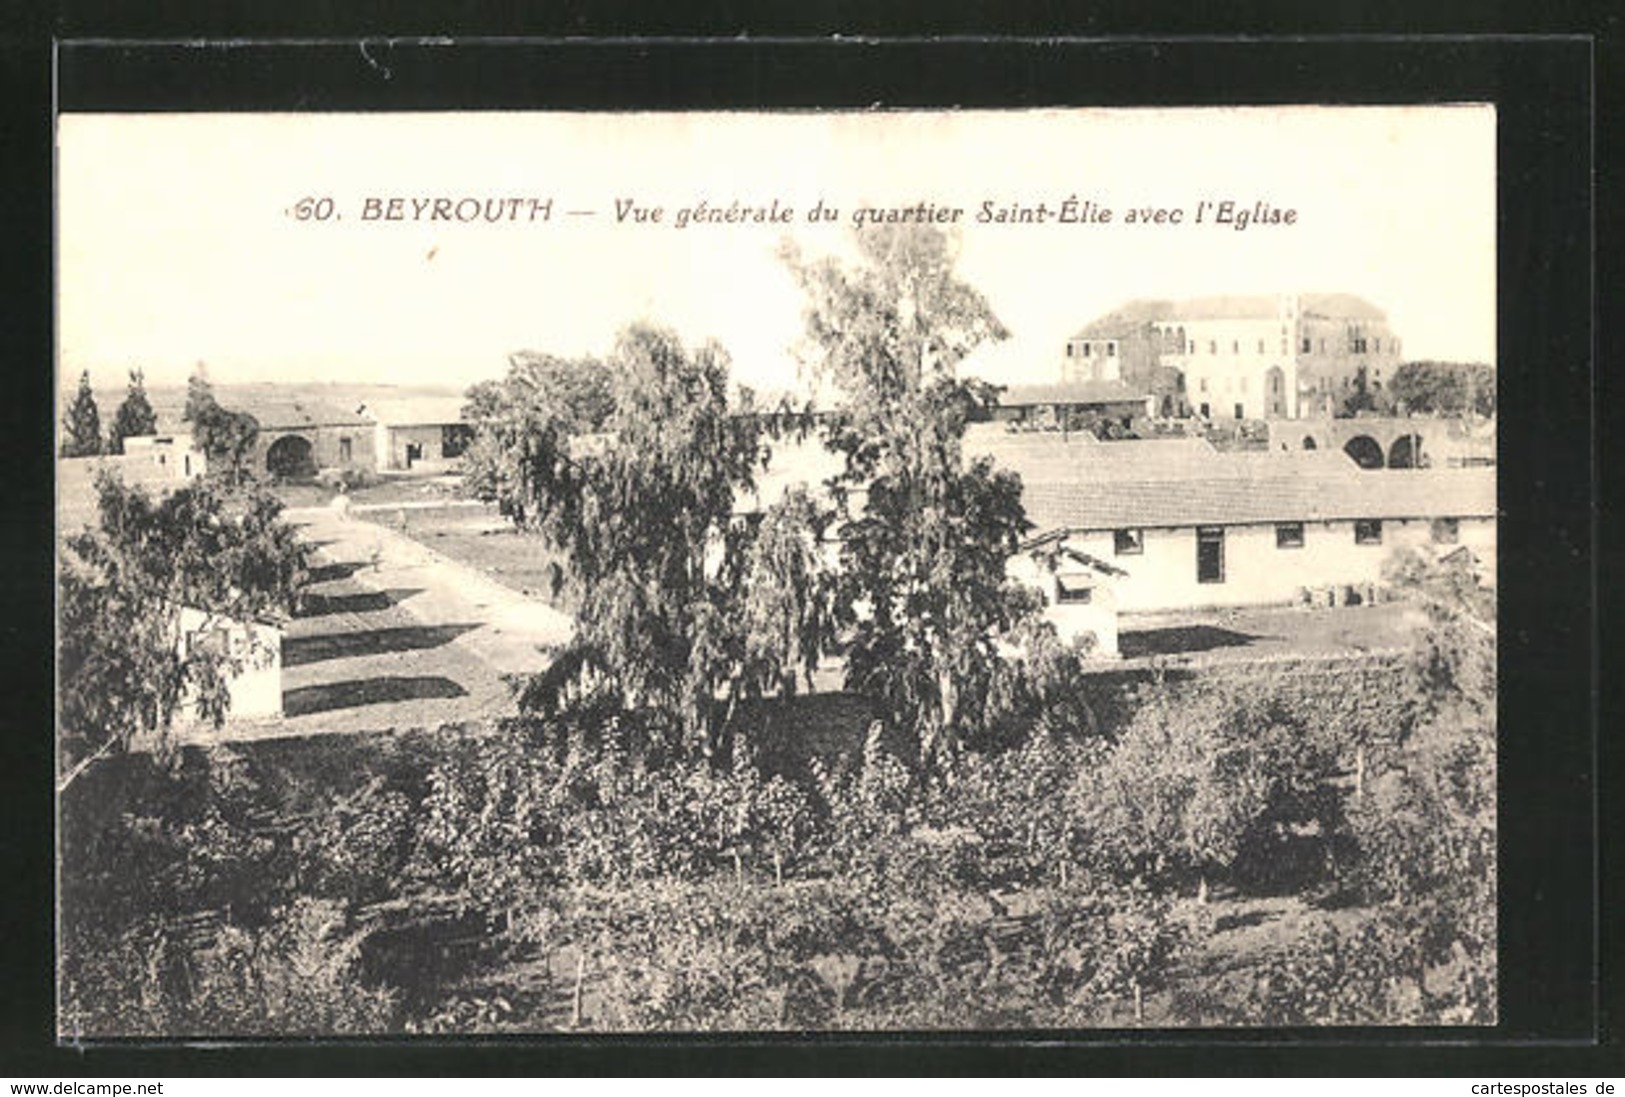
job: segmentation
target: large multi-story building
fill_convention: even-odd
[[[1062,381],[1119,380],[1153,397],[1155,410],[1166,416],[1200,415],[1207,418],[1270,419],[1319,417],[1332,414],[1363,382],[1374,393],[1390,380],[1401,361],[1401,342],[1378,307],[1350,294],[1296,294],[1277,296],[1228,296],[1178,300],[1135,300],[1092,322],[1067,341],[1061,372]]]

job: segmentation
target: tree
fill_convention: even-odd
[[[59,575],[59,714],[64,760],[63,788],[94,759],[126,748],[139,733],[165,737],[183,703],[195,702],[199,715],[219,725],[229,708],[228,678],[237,670],[229,656],[214,649],[182,643],[180,614],[187,607],[224,622],[291,613],[306,575],[306,555],[292,528],[280,519],[281,502],[265,492],[230,498],[208,483],[189,484],[158,499],[106,472],[97,478],[99,524],[65,540]]]
[[[997,392],[982,382],[957,378],[957,367],[976,347],[1007,335],[983,296],[956,276],[950,239],[932,228],[885,226],[858,233],[859,264],[848,270],[830,258],[810,263],[789,247],[783,256],[807,297],[805,316],[813,370],[834,381],[849,400],[841,419],[828,432],[827,443],[846,458],[842,488],[865,495],[861,513],[842,524],[841,601],[850,635],[847,686],[881,701],[895,725],[916,736],[921,759],[929,764],[951,754],[965,734],[991,719],[984,703],[998,676],[1009,669],[999,656],[999,637],[1018,623],[1030,605],[1007,581],[1005,565],[1027,527],[1018,478],[982,459],[966,465],[960,448],[966,422],[991,408]]]
[[[765,512],[747,553],[744,611],[747,656],[769,686],[781,696],[795,695],[798,677],[806,677],[809,687],[821,653],[832,646],[835,616],[822,550],[823,535],[834,517],[805,488],[796,487]]]
[[[109,433],[109,451],[116,454],[123,453],[123,442],[125,438],[151,435],[157,432],[156,416],[145,393],[143,372],[139,369],[132,369],[129,374],[129,385],[126,397],[119,407]]]
[[[510,356],[508,373],[501,381],[481,381],[467,390],[463,418],[477,425],[475,436],[463,455],[464,482],[476,498],[497,503],[504,513],[523,525],[528,521],[518,463],[527,438],[558,430],[563,436],[603,432],[615,405],[610,367],[594,358],[571,360],[524,350]]]
[[[1486,364],[1431,361],[1406,362],[1396,370],[1390,385],[1391,396],[1412,413],[1448,415],[1474,414],[1488,417],[1495,412],[1495,370]]]
[[[87,370],[82,372],[77,394],[64,420],[65,438],[62,444],[62,455],[68,457],[98,456],[102,451],[102,440],[99,413],[92,389],[89,374]]]
[[[1385,415],[1393,415],[1394,403],[1392,393],[1384,393],[1379,386],[1373,389],[1366,366],[1362,365],[1357,370],[1350,393],[1343,399],[1336,413],[1338,418],[1352,418],[1364,412]]]
[[[224,471],[233,486],[240,485],[244,478],[248,459],[258,439],[259,423],[250,413],[225,409],[217,402],[205,371],[201,365],[188,381],[188,394],[183,419],[192,424],[194,439],[207,457],[211,472]]]
[[[582,438],[578,412],[556,401],[524,395],[503,404],[503,413],[481,425],[483,457],[470,465],[470,485],[522,527],[538,531],[565,558],[554,579],[577,595],[577,627],[571,646],[521,696],[531,710],[556,711],[591,695],[648,726],[660,743],[709,757],[732,745],[729,736],[737,702],[764,691],[766,653],[748,644],[747,581],[752,523],[734,518],[736,499],[751,488],[762,453],[762,420],[730,414],[727,399],[727,357],[714,343],[690,351],[669,331],[637,323],[622,333],[606,366],[610,409],[598,435]],[[799,511],[787,511],[768,524],[786,539]],[[799,647],[793,655],[772,654],[773,680],[782,666],[805,654]]]

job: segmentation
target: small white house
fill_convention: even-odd
[[[179,627],[183,655],[202,650],[211,650],[228,658],[233,668],[228,684],[231,717],[257,718],[282,716],[282,630],[272,622],[231,620],[186,606],[180,612]],[[194,705],[189,701],[182,704],[182,712],[195,715]]]
[[[1118,614],[1115,582],[1127,575],[1125,571],[1069,546],[1064,532],[1046,535],[1027,542],[1006,566],[1010,577],[1037,591],[1045,601],[1044,618],[1052,624],[1063,643],[1079,646],[1088,658],[1118,659]]]
[[[371,400],[357,409],[361,416],[373,422],[375,433],[374,450],[380,471],[446,472],[465,450],[473,434],[473,424],[463,421],[461,397],[418,396]]]
[[[182,481],[203,475],[206,470],[204,452],[196,447],[190,434],[129,436],[123,439],[124,460],[120,464],[128,479],[139,482],[168,481]]]

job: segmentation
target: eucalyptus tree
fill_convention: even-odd
[[[804,292],[809,365],[845,394],[845,413],[828,429],[826,442],[844,457],[843,492],[855,505],[841,528],[841,598],[849,638],[847,686],[878,699],[894,723],[917,738],[921,760],[933,765],[995,717],[985,699],[1001,693],[994,680],[1007,671],[999,642],[1033,607],[1007,580],[1006,564],[1027,528],[1019,477],[996,469],[987,458],[966,462],[961,446],[967,423],[995,404],[996,388],[958,375],[958,367],[977,348],[1008,336],[986,299],[956,275],[953,242],[938,230],[917,226],[872,226],[855,234],[859,260],[850,266],[831,258],[810,261],[788,246],[782,256]]]

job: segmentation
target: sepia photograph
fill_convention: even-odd
[[[1469,1034],[1497,1024],[1497,115],[1491,103],[1374,106],[614,112],[61,113],[56,122],[57,1037],[59,1041],[668,1033],[1067,1032],[1449,1026]]]

